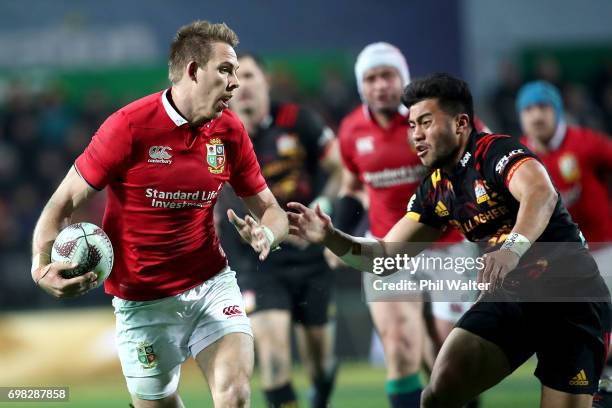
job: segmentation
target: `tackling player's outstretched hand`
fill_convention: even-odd
[[[97,275],[93,272],[89,272],[79,276],[71,278],[65,278],[61,275],[62,271],[72,269],[78,266],[78,263],[58,262],[52,262],[33,271],[33,277],[37,285],[41,287],[44,291],[57,298],[63,298],[80,296],[97,287]]]
[[[287,204],[290,209],[296,211],[287,213],[289,220],[289,233],[293,235],[315,244],[321,244],[325,239],[334,229],[331,219],[328,215],[323,212],[317,203],[315,209],[311,209],[297,202],[291,202]]]
[[[497,288],[502,286],[504,280],[508,273],[515,269],[519,262],[520,258],[515,252],[505,249],[501,249],[483,255],[484,263],[484,267],[478,273],[478,283],[489,283],[487,292],[491,293]]]
[[[255,221],[252,216],[247,214],[243,219],[237,216],[235,212],[230,208],[227,212],[228,219],[234,226],[243,240],[249,244],[259,255],[259,259],[262,261],[266,259],[270,252],[271,246],[271,242],[267,237],[262,226]]]

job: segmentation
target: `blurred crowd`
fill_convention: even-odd
[[[97,128],[109,114],[121,106],[122,102],[112,100],[101,90],[89,91],[77,99],[68,97],[61,85],[52,83],[39,89],[33,89],[26,81],[11,81],[0,88],[0,275],[2,283],[0,291],[0,310],[23,308],[108,303],[102,290],[95,291],[78,301],[57,301],[36,288],[29,277],[31,235],[38,215],[74,160],[82,151]],[[568,122],[595,128],[612,135],[612,61],[587,83],[578,83],[565,80],[561,66],[554,58],[544,57],[538,61],[535,75],[523,75],[513,62],[504,62],[500,69],[497,85],[483,102],[487,105],[483,117],[486,123],[497,132],[519,135],[520,127],[515,108],[515,96],[522,84],[533,79],[544,79],[558,86],[563,95]],[[323,73],[319,92],[302,92],[290,72],[280,72],[273,77],[273,96],[277,99],[301,102],[321,113],[333,129],[337,129],[341,118],[359,103],[352,75],[334,70],[329,70]],[[80,211],[73,221],[84,220],[101,224],[105,195],[100,194],[88,206]]]
[[[51,84],[41,89],[34,89],[25,82],[15,81],[6,84],[0,106],[0,275],[3,283],[0,293],[0,307],[29,307],[37,305],[37,300],[45,301],[42,297],[49,297],[34,287],[29,273],[29,255],[32,231],[42,208],[62,179],[71,164],[84,148],[95,130],[115,108],[103,92],[92,92],[84,97],[78,104],[70,102],[61,86],[57,84]],[[103,209],[103,196],[99,196],[79,213],[77,217],[100,223]]]

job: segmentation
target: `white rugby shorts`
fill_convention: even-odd
[[[215,276],[200,285],[174,296],[150,301],[130,301],[115,297],[112,302],[116,317],[116,329],[115,340],[122,368],[130,393],[141,399],[160,399],[175,393],[180,373],[180,367],[190,356],[196,357],[200,351],[229,333],[241,332],[252,336],[250,321],[246,315],[243,301],[234,272],[227,266]]]

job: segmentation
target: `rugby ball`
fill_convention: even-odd
[[[74,262],[79,265],[73,269],[61,271],[64,278],[71,278],[82,275],[90,271],[96,272],[98,286],[108,277],[111,272],[114,260],[113,248],[110,240],[104,231],[99,227],[93,224],[83,222],[70,225],[64,228],[58,235],[53,243],[51,257],[51,262]]]

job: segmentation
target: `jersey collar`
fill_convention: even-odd
[[[163,106],[166,112],[169,117],[175,124],[178,128],[179,127],[189,122],[172,106],[169,100],[167,94],[171,89],[166,89],[162,94],[161,98]]]
[[[567,131],[567,125],[564,121],[560,121],[554,134],[548,144],[548,148],[551,150],[555,150],[559,149],[565,138]]]

